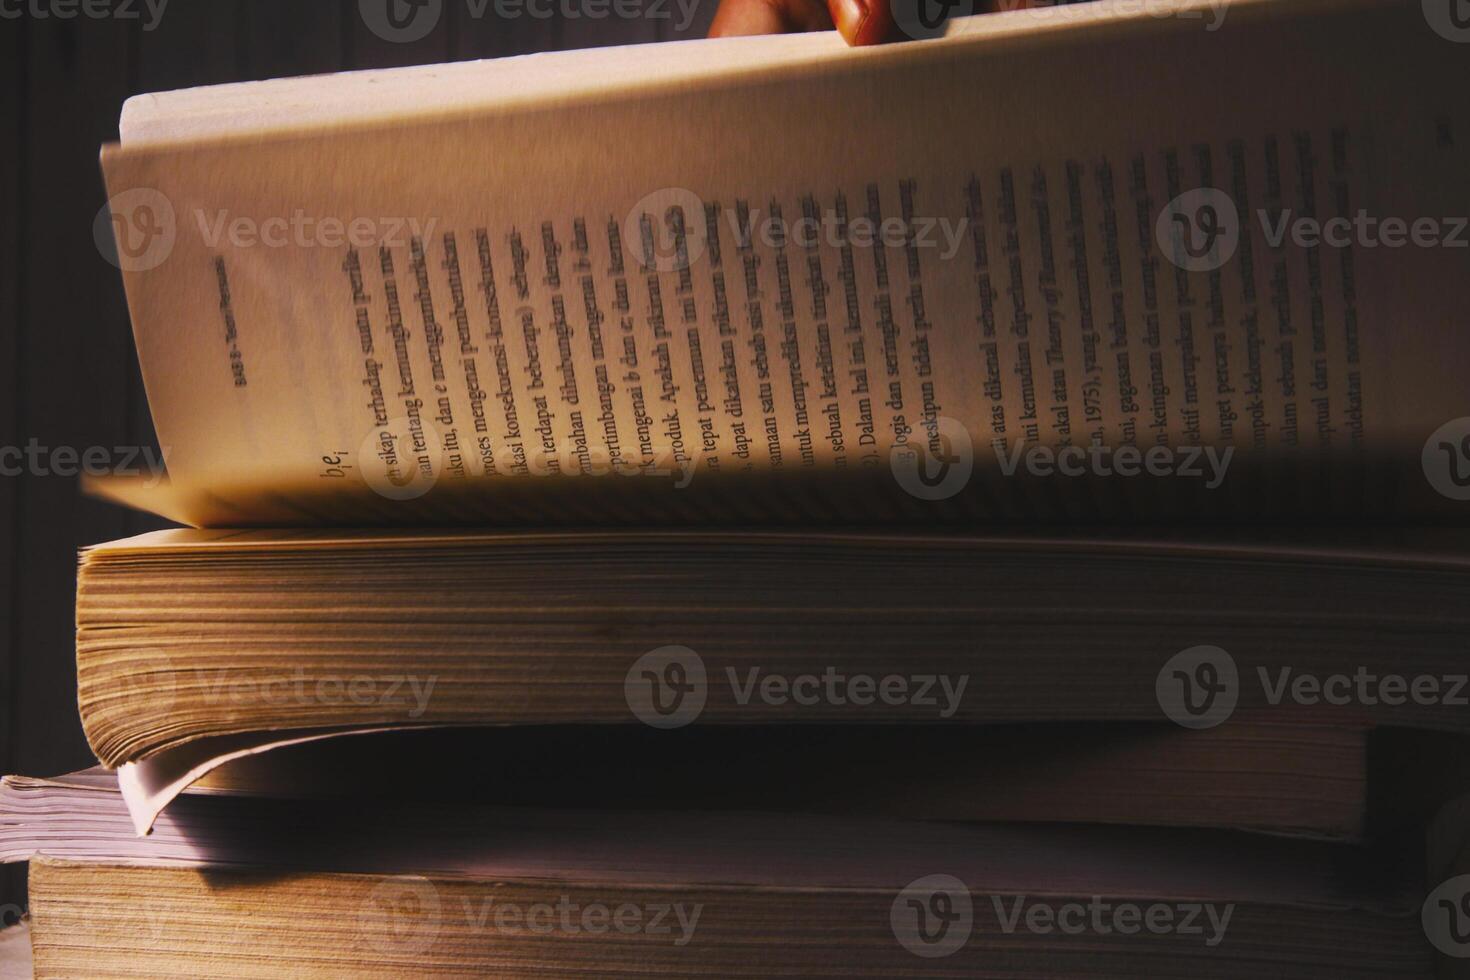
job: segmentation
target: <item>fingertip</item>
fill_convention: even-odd
[[[828,0],[828,8],[835,26],[850,46],[867,46],[882,43],[890,38],[893,24],[888,0]]]

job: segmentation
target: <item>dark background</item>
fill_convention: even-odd
[[[498,19],[493,1],[477,19],[468,0],[444,0],[444,15],[426,39],[406,44],[385,42],[367,30],[357,0],[170,0],[154,30],[142,29],[149,15],[141,0],[129,4],[138,19],[35,16],[34,6],[54,12],[53,0],[0,0],[0,138],[0,446],[107,447],[151,446],[155,438],[138,370],[119,272],[99,254],[91,228],[105,197],[97,161],[100,145],[117,139],[117,120],[124,98],[137,93],[233,81],[703,36],[717,0],[698,0],[693,23],[680,35],[678,5],[639,3],[645,15],[635,19],[567,17],[560,14],[568,0],[556,0],[554,17]],[[0,478],[0,772],[51,776],[95,763],[82,735],[75,704],[74,597],[77,548],[159,527],[158,522],[80,496],[76,477],[29,475]],[[13,866],[0,875],[0,904],[21,902],[24,871]]]

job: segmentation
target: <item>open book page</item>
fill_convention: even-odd
[[[10,776],[0,783],[0,858],[10,861],[42,854],[64,859],[378,873],[774,887],[898,888],[937,865],[980,887],[1031,894],[1192,897],[1214,895],[1242,901],[1400,912],[1412,906],[1406,883],[1415,879],[1409,862],[1370,876],[1358,851],[1321,842],[1175,829],[1072,825],[976,824],[725,811],[620,810],[434,805],[408,799],[346,809],[333,802],[184,794],[148,838],[131,834],[120,798],[94,775],[46,780]],[[768,858],[754,863],[747,855],[754,842]]]
[[[190,784],[189,792],[373,803],[396,792],[383,773],[415,773],[415,801],[526,806],[579,806],[594,798],[605,809],[744,809],[954,821],[1024,821],[1215,827],[1333,840],[1363,840],[1366,814],[1380,793],[1368,778],[1366,729],[1318,721],[1302,713],[1286,723],[1241,721],[1227,731],[1202,734],[1164,723],[1113,726],[1094,723],[967,727],[960,738],[939,726],[709,726],[669,739],[665,733],[633,726],[546,726],[400,730],[359,738],[332,736],[230,757]],[[231,738],[205,739],[119,768],[116,777],[135,820],[144,811],[129,784],[170,757],[200,756],[212,741],[220,753]],[[1234,762],[1229,773],[1200,776],[1180,791],[1179,772],[1206,772],[1224,755]],[[671,770],[686,774],[677,788],[659,773]],[[664,761],[656,773],[642,764],[651,752]],[[745,791],[755,783],[763,788],[757,801]],[[484,760],[466,770],[463,758]]]
[[[135,830],[140,835],[147,835],[165,808],[191,785],[207,774],[230,762],[257,754],[337,736],[370,734],[385,729],[359,728],[355,729],[318,729],[306,732],[264,731],[200,739],[183,746],[134,762],[125,763],[117,769],[116,782]]]
[[[862,544],[874,555],[910,553],[918,547],[971,553],[1021,551],[1073,557],[1095,554],[1236,558],[1284,561],[1316,561],[1338,566],[1358,564],[1376,568],[1401,566],[1452,569],[1470,568],[1470,531],[1456,528],[1412,528],[1292,529],[1235,527],[1202,529],[1150,528],[1111,529],[1089,526],[1067,529],[1049,527],[1013,528],[1005,532],[956,534],[936,532],[753,529],[599,531],[583,530],[504,531],[460,529],[363,528],[165,529],[99,544],[82,551],[82,563],[169,553],[209,558],[212,553],[238,554],[254,551],[340,556],[351,550],[398,548],[406,552],[516,542],[531,547],[574,544],[587,551],[624,549],[633,541],[650,548],[703,546],[737,542],[821,547],[837,543]]]
[[[533,62],[413,72],[375,111],[363,107],[371,78],[303,80],[264,86],[243,124],[225,119],[254,98],[249,87],[162,97],[129,113],[138,142],[108,149],[103,159],[125,246],[129,299],[152,410],[186,519],[195,524],[752,518],[872,517],[942,512],[997,517],[1447,514],[1463,507],[1455,432],[1431,474],[1437,431],[1465,415],[1464,250],[1451,247],[1470,130],[1461,89],[1463,52],[1429,28],[1417,6],[1349,0],[1251,1],[1164,18],[1102,6],[1064,21],[1020,11],[951,26],[951,37],[874,52],[842,52],[832,37],[687,44],[601,87],[586,77],[633,54],[564,55],[542,75]],[[1436,218],[1442,247],[1376,247],[1363,240],[1305,245],[1297,221],[1351,220],[1362,211],[1374,220]],[[479,92],[477,76],[535,79],[499,102]],[[308,129],[284,123],[318,91],[338,125],[307,112]]]
[[[633,98],[642,88],[703,83],[732,76],[757,76],[773,70],[843,58],[884,57],[880,49],[850,50],[835,32],[797,34],[557,51],[485,60],[239,83],[134,96],[123,107],[119,132],[123,144],[188,141],[219,137],[256,138],[269,131],[309,131],[512,108],[592,96],[605,98],[616,91]]]

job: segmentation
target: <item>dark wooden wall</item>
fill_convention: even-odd
[[[714,13],[715,0],[700,0],[692,22],[681,36],[670,17],[498,19],[493,1],[477,19],[469,0],[444,0],[444,15],[427,38],[407,44],[385,42],[367,29],[356,0],[171,0],[154,30],[137,20],[22,16],[0,19],[0,446],[107,447],[152,446],[154,437],[137,368],[119,273],[101,257],[92,237],[93,222],[105,199],[97,163],[98,147],[115,138],[122,100],[135,93],[250,79],[701,36]],[[81,497],[76,478],[30,473],[0,480],[0,772],[47,775],[92,764],[76,715],[73,637],[76,554],[78,547],[147,530],[157,523]],[[0,884],[0,903],[19,902],[23,878],[12,868]],[[24,0],[5,9],[48,8],[48,0]],[[654,9],[677,14],[676,4]]]

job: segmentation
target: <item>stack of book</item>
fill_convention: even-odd
[[[170,466],[167,484],[104,480],[95,491],[188,525],[84,551],[77,595],[78,704],[98,769],[0,784],[0,860],[30,862],[30,931],[38,977],[667,976],[1434,977],[1470,964],[1470,535],[1457,527],[1470,499],[1465,180],[1470,164],[1463,47],[1437,11],[1383,0],[1184,0],[1163,10],[1101,3],[954,20],[936,40],[850,51],[833,34],[705,41],[165,92],[129,100],[103,163],[149,404]]]

